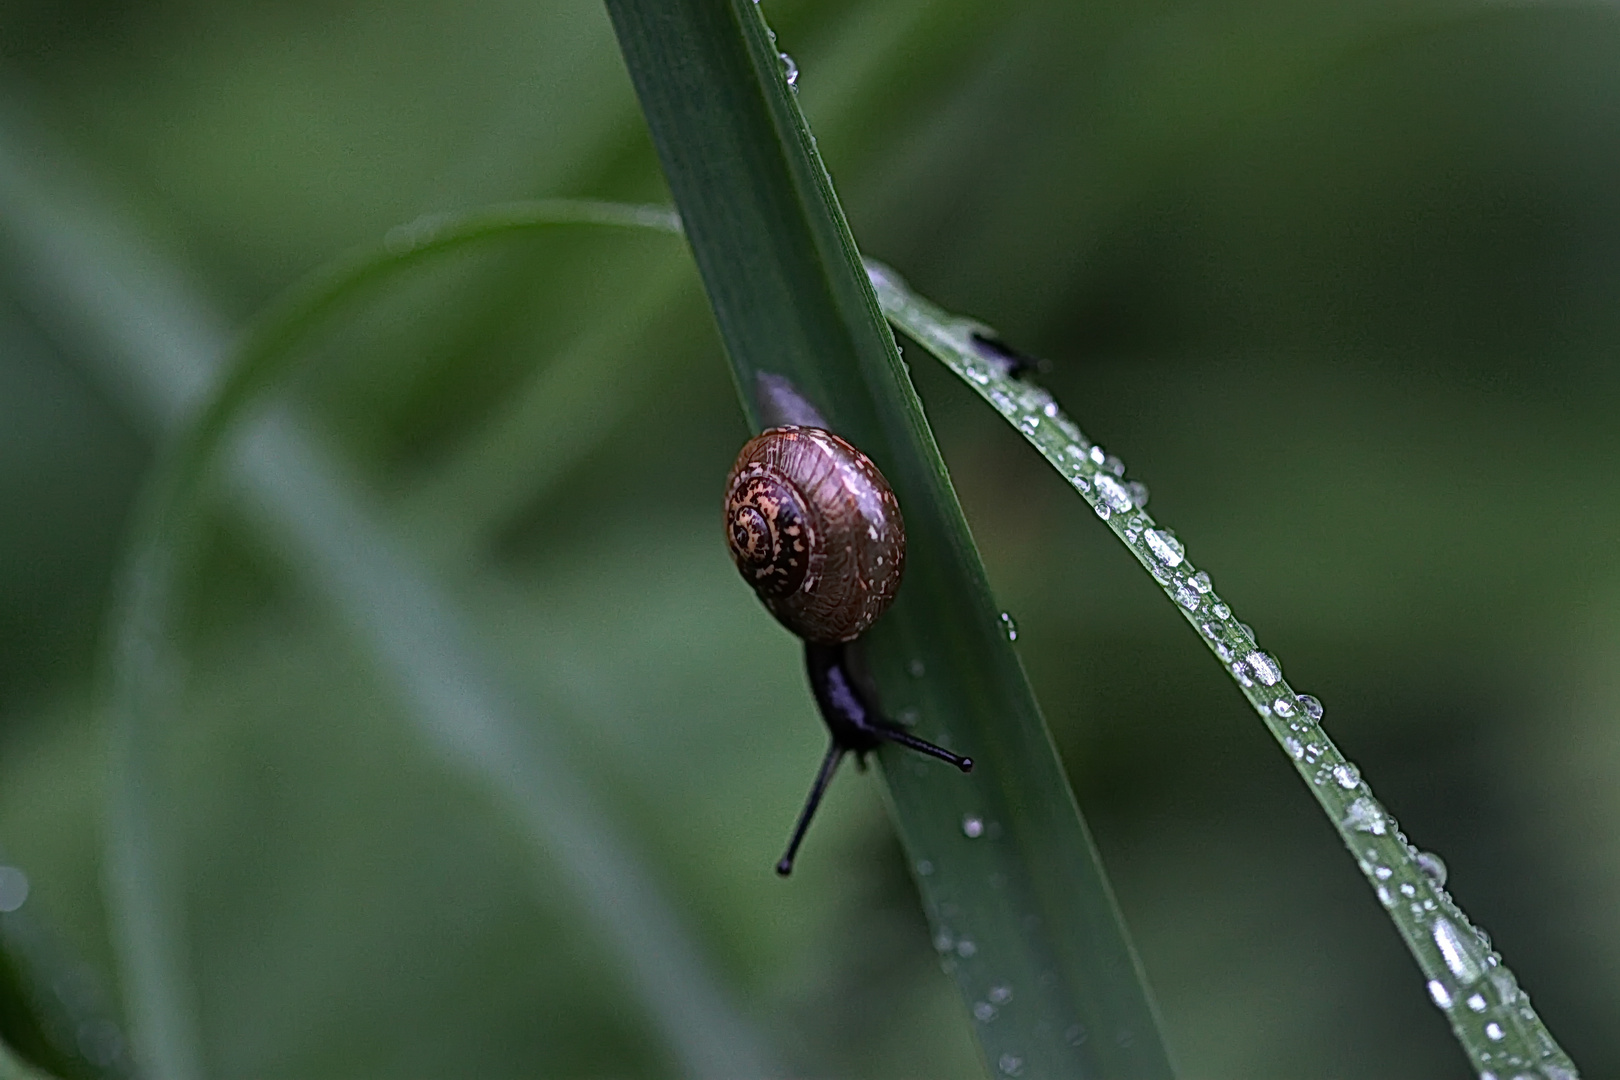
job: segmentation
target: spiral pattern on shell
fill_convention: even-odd
[[[731,553],[740,572],[780,622],[804,640],[826,643],[854,640],[891,605],[904,568],[905,536],[896,496],[874,464],[852,445],[820,428],[782,427],[765,431],[744,446],[731,473],[725,505],[725,525]]]

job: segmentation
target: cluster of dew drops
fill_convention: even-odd
[[[1231,609],[1215,594],[1209,574],[1191,566],[1182,542],[1143,513],[1150,494],[1143,483],[1127,479],[1123,461],[1086,439],[1044,388],[1009,378],[1002,352],[980,324],[955,319],[947,359],[1054,464],[1132,550],[1197,629],[1265,719],[1272,722],[1284,748],[1314,786],[1339,789],[1350,801],[1341,820],[1348,834],[1399,845],[1427,880],[1428,890],[1409,881],[1395,885],[1396,872],[1372,845],[1356,854],[1383,907],[1411,917],[1427,933],[1451,978],[1429,980],[1429,996],[1459,1026],[1477,1022],[1488,1044],[1502,1043],[1509,1036],[1501,1021],[1521,1018],[1540,1030],[1535,1012],[1481,929],[1473,927],[1445,893],[1447,870],[1439,856],[1414,848],[1363,782],[1358,768],[1340,755],[1318,726],[1325,710],[1315,696],[1294,693],[1283,681],[1279,662],[1258,647],[1252,628],[1232,618]],[[1479,1080],[1578,1080],[1556,1047],[1543,1035],[1535,1062],[1518,1053],[1481,1054],[1488,1066]],[[991,828],[974,815],[963,819],[963,834],[970,840],[989,834]],[[874,285],[904,288],[886,268],[872,265]],[[987,999],[975,1006],[975,1016],[984,1023],[996,1015],[997,1004]],[[1009,614],[1000,615],[1004,636],[1016,641],[1018,629]],[[1017,1076],[1021,1063],[1015,1058],[998,1062],[1004,1075]]]

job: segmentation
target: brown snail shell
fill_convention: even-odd
[[[791,426],[769,429],[745,444],[731,472],[725,504],[725,524],[731,553],[740,572],[779,621],[806,641],[824,643],[848,642],[863,633],[892,603],[904,569],[905,542],[903,521],[893,491],[871,460],[844,440],[820,428]]]

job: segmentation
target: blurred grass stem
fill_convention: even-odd
[[[685,1074],[699,1077],[767,1074],[763,1045],[737,1013],[661,891],[615,834],[544,729],[478,658],[466,619],[398,544],[331,459],[313,447],[296,416],[277,408],[253,421],[222,450],[231,488],[242,505],[297,553],[290,561],[365,644],[429,742],[451,766],[477,780],[520,824],[536,855],[536,870],[561,868],[594,932],[606,943]],[[15,116],[0,126],[0,212],[15,262],[27,266],[36,316],[122,390],[136,417],[157,433],[171,433],[195,414],[228,355],[229,334],[172,265],[76,183],[58,155],[43,155]],[[138,1053],[149,1072],[166,1080],[198,1080],[207,1074],[198,1001],[187,970],[185,918],[180,899],[182,856],[166,837],[154,761],[172,690],[166,613],[179,568],[168,506],[151,504],[128,578],[115,659],[116,780],[109,821],[109,886]],[[222,428],[235,418],[230,408],[205,413]],[[39,161],[52,161],[66,176],[46,174]]]

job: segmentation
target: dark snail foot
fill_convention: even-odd
[[[865,754],[887,741],[954,765],[964,773],[973,771],[973,759],[959,755],[914,736],[883,718],[872,693],[851,676],[847,644],[805,644],[806,664],[813,691],[830,734],[830,744],[794,830],[786,853],[776,866],[778,875],[789,876],[800,844],[832,778],[846,753],[854,752],[863,766]]]

